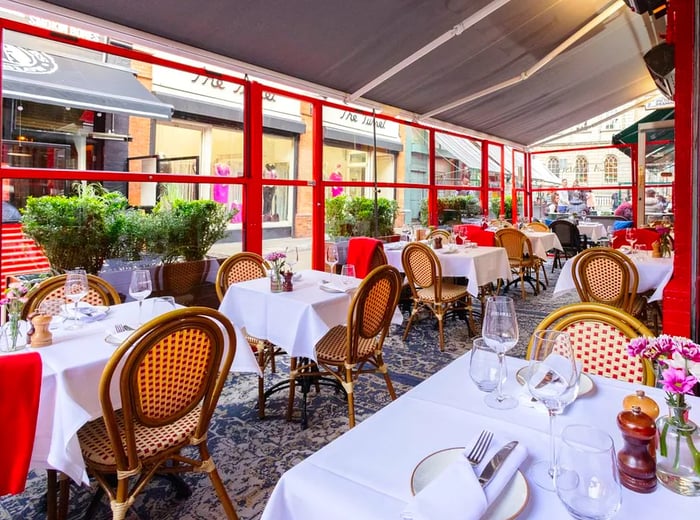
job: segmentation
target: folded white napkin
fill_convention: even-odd
[[[118,333],[114,325],[108,328],[105,332],[105,341],[111,344],[115,344],[119,345],[130,336],[133,330],[129,330]]]
[[[497,499],[527,456],[527,450],[522,443],[518,444],[501,466],[485,489],[480,486],[477,477],[490,460],[508,441],[502,438],[494,437],[489,450],[480,464],[476,467],[472,467],[465,457],[459,457],[422,490],[410,500],[402,516],[415,520],[444,520],[448,519],[473,520],[480,519],[489,506]],[[476,435],[467,445],[469,452],[477,439]]]
[[[345,293],[354,291],[357,288],[355,284],[349,285],[344,285],[340,283],[336,283],[329,281],[321,281],[319,285],[321,289],[328,292]]]

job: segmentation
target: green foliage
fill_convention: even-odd
[[[438,221],[441,222],[445,221],[444,210],[452,210],[456,212],[458,218],[468,218],[479,217],[483,214],[479,199],[472,195],[460,196],[438,197]],[[428,212],[427,199],[423,199],[421,203],[420,216],[422,225],[428,225]]]
[[[336,237],[341,236],[374,236],[374,221],[375,215],[373,198],[352,197],[341,195],[326,200],[326,230],[330,236]],[[398,209],[398,203],[394,200],[383,198],[377,198],[378,236],[386,236],[394,233],[394,223]]]
[[[112,247],[109,228],[115,214],[127,205],[126,197],[118,193],[105,194],[99,185],[79,185],[74,186],[77,196],[66,197],[62,195],[56,196],[29,197],[26,206],[22,211],[22,222],[24,232],[38,243],[48,258],[53,269],[60,271],[76,268],[84,268],[88,273],[96,274],[101,268]]]
[[[171,262],[181,257],[186,261],[199,260],[203,259],[214,243],[225,236],[228,223],[234,214],[223,205],[211,200],[197,200],[187,201],[179,199],[171,200],[166,198],[161,200],[153,210],[154,228],[149,232],[157,239],[150,243],[151,249],[158,253],[162,254],[164,263]]]
[[[500,197],[492,197],[490,200],[490,211],[492,215],[496,216],[500,215]],[[512,219],[512,196],[506,196],[504,200],[505,219]]]

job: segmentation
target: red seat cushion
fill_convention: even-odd
[[[644,249],[651,251],[653,242],[659,240],[660,235],[655,229],[647,228],[631,228],[631,232],[637,241],[635,245],[644,246]],[[618,249],[621,247],[629,244],[626,237],[627,230],[623,229],[613,232],[614,239],[612,244],[614,248]]]
[[[0,356],[0,392],[3,397],[0,403],[0,464],[0,495],[20,493],[24,491],[35,438],[42,374],[42,364],[40,355],[35,352],[22,354]]]

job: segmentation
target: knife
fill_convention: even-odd
[[[518,441],[511,441],[503,447],[491,458],[478,477],[479,484],[484,487],[489,483],[497,471],[505,460],[515,448],[518,444]]]

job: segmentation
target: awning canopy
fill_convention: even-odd
[[[638,142],[638,128],[640,124],[660,121],[671,120],[675,118],[675,108],[669,108],[667,109],[659,109],[652,112],[626,128],[612,137],[612,144],[632,144]],[[659,130],[654,137],[654,140],[665,140],[674,138],[674,128]]]
[[[254,77],[316,92],[324,96],[386,106],[385,113],[394,113],[431,124],[450,124],[478,137],[491,136],[527,146],[657,90],[642,58],[665,29],[665,18],[655,21],[634,12],[622,1],[600,0],[572,1],[550,0],[352,0],[313,0],[305,2],[232,2],[228,0],[197,2],[169,0],[124,3],[110,0],[53,0],[43,3],[39,16],[52,17],[114,38],[191,57],[224,56],[214,66],[234,69]],[[32,3],[28,0],[12,0],[9,7],[15,10]]]
[[[3,50],[2,92],[4,97],[14,98],[48,104],[112,113],[118,113],[157,119],[170,119],[173,107],[160,101],[143,86],[130,70],[114,66],[53,55],[39,50],[29,49],[5,43]]]

